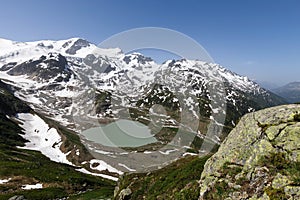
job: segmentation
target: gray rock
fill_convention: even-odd
[[[128,187],[125,189],[121,190],[121,192],[119,194],[119,200],[129,200],[131,197],[132,192],[130,188]]]
[[[86,47],[90,46],[90,43],[87,41],[82,39],[78,39],[78,40],[74,42],[74,43],[70,48],[66,50],[66,53],[73,55],[75,55],[77,51],[84,47]],[[68,44],[63,44],[66,46],[64,47],[68,46]]]
[[[14,196],[8,199],[9,200],[26,200],[24,196],[20,195],[22,196],[15,195],[17,196]]]
[[[297,170],[300,160],[300,124],[299,120],[300,112],[300,105],[284,105],[263,110],[253,113],[245,115],[231,132],[221,145],[217,153],[212,156],[206,163],[203,171],[201,175],[200,186],[200,199],[216,199],[221,198],[216,196],[216,191],[223,193],[222,199],[230,198],[235,199],[243,199],[245,196],[256,199],[272,199],[275,197],[267,196],[275,194],[287,199],[292,197],[292,195],[298,195],[297,189],[292,187],[297,179],[300,174],[289,174],[289,170]],[[241,185],[241,188],[237,188],[236,185]],[[280,174],[286,174],[282,177]]]

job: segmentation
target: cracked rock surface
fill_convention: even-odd
[[[201,176],[200,185],[200,199],[277,199],[300,199],[300,105],[293,104],[275,107],[248,114],[244,116],[224,141],[216,154],[211,157],[206,163]]]

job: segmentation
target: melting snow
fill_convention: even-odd
[[[24,190],[38,189],[42,189],[43,187],[43,185],[39,183],[38,184],[32,185],[23,185],[22,188]]]
[[[0,178],[0,184],[4,184],[10,181],[11,179],[10,177],[9,179],[5,179],[1,180]]]
[[[106,155],[113,154],[112,152],[102,151],[104,150],[100,150],[96,149],[98,150],[94,150],[95,152]]]
[[[134,169],[130,168],[127,166],[123,164],[119,163],[117,164],[122,167],[123,167],[129,171],[132,172],[137,171]]]
[[[160,153],[164,155],[168,155],[173,152],[178,151],[178,149],[171,149],[173,150],[168,150],[164,152],[163,151],[159,151]]]
[[[30,141],[25,143],[25,147],[18,147],[21,148],[35,150],[39,151],[53,161],[73,165],[72,163],[68,161],[66,157],[68,155],[63,153],[60,149],[62,143],[61,138],[56,129],[50,127],[37,115],[29,113],[20,113],[16,116],[24,123],[20,126],[24,129],[25,135],[20,135]]]
[[[115,181],[118,181],[118,178],[117,177],[113,177],[108,175],[95,173],[90,172],[87,170],[83,168],[79,169],[76,169],[76,171],[78,171],[82,173],[89,174],[94,176],[98,176],[101,177]]]
[[[116,173],[120,174],[120,175],[124,173],[120,171],[111,166],[105,162],[101,160],[93,159],[94,160],[90,160],[90,165],[91,169],[97,170],[100,171],[108,170],[109,172]],[[96,165],[94,164],[99,164],[95,167],[92,166],[94,165]]]
[[[199,155],[195,153],[186,152],[182,155],[185,156],[189,155],[194,156]]]

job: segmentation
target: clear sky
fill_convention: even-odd
[[[296,0],[201,0],[180,1],[170,0],[90,0],[0,0],[0,37],[18,41],[29,41],[45,39],[66,39],[72,37],[81,37],[97,44],[112,35],[129,29],[141,27],[162,27],[172,29],[183,33],[195,39],[207,50],[216,62],[237,73],[248,76],[253,79],[281,84],[293,81],[300,81],[300,1]]]

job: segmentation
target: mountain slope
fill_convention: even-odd
[[[0,199],[8,199],[14,196],[22,196],[27,199],[49,199],[64,198],[72,195],[76,195],[80,192],[85,192],[89,190],[93,191],[97,190],[98,195],[104,198],[111,197],[114,185],[113,182],[102,178],[84,174],[77,171],[78,167],[60,163],[65,162],[70,163],[69,161],[59,160],[51,161],[51,156],[55,156],[54,151],[48,148],[47,153],[43,152],[47,157],[38,151],[27,150],[28,142],[27,137],[24,138],[24,130],[29,131],[21,124],[24,123],[15,117],[20,113],[27,115],[38,117],[31,108],[12,94],[9,86],[0,81],[0,142]],[[55,149],[59,156],[64,155],[59,149]],[[49,139],[53,136],[53,132],[46,135]],[[69,143],[72,144],[74,140],[69,138]],[[35,187],[40,189],[27,190]],[[43,142],[56,142],[51,140]],[[35,144],[38,146],[41,144]],[[59,157],[53,157],[56,159]]]
[[[68,40],[56,41],[43,41],[23,43],[4,40],[0,40],[0,78],[7,84],[11,85],[16,96],[21,99],[42,116],[49,118],[78,133],[90,128],[119,119],[126,119],[138,121],[150,127],[158,142],[137,148],[124,148],[113,149],[88,141],[80,135],[81,140],[96,158],[110,164],[114,168],[124,171],[124,165],[134,170],[144,170],[151,166],[161,167],[161,159],[167,159],[167,163],[183,155],[189,146],[196,152],[206,153],[221,142],[235,125],[243,114],[267,107],[285,103],[281,98],[263,89],[246,77],[240,76],[218,65],[195,60],[171,60],[159,65],[152,60],[138,53],[123,54],[120,49],[101,49],[83,39],[73,38]],[[130,156],[144,156],[145,167],[140,166],[140,161],[134,162],[130,160]],[[149,154],[143,153],[150,150]],[[112,159],[113,155],[117,159]],[[158,160],[153,160],[156,156]]]
[[[283,97],[289,102],[293,103],[300,102],[300,82],[291,82],[281,87],[273,89],[272,91],[278,95]]]
[[[243,116],[239,123],[229,134],[216,153],[205,157],[193,156],[188,156],[173,163],[165,168],[152,172],[141,174],[127,174],[121,178],[116,188],[115,199],[165,199],[200,200],[249,199],[300,199],[300,149],[299,151],[300,129],[300,105],[287,105],[274,107],[247,114]]]
[[[171,199],[169,200],[178,199],[197,200],[199,196],[199,186],[198,182],[201,176],[205,162],[211,155],[202,157],[194,156],[189,156],[180,159],[171,164],[164,168],[150,173],[130,174],[126,175],[120,179],[116,188],[115,193],[115,199],[133,199]]]
[[[201,175],[200,188],[200,199],[224,199],[228,198],[233,199],[300,199],[300,158],[299,143],[300,139],[299,130],[299,117],[300,105],[285,105],[271,108],[245,115],[222,144],[217,153],[212,156],[206,163],[203,171]]]

